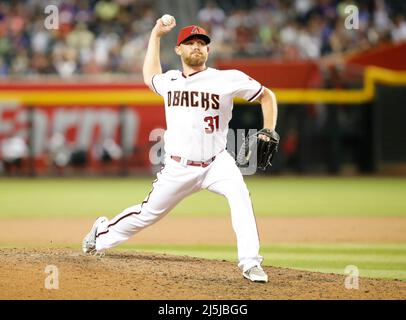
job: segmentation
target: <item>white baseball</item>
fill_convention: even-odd
[[[162,16],[161,19],[162,23],[166,26],[170,25],[174,19],[174,17],[168,14],[166,14]]]

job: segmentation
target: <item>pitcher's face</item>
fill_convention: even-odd
[[[175,48],[176,53],[180,56],[183,62],[187,65],[192,67],[201,66],[205,64],[208,58],[209,49],[205,41],[197,37],[192,37],[194,38],[189,39],[181,44]]]

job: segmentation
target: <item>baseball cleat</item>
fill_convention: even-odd
[[[243,272],[243,276],[247,279],[254,282],[268,282],[268,276],[260,266],[255,266]]]
[[[84,238],[82,242],[82,249],[85,254],[89,254],[91,255],[97,253],[96,248],[96,238],[97,230],[101,223],[108,221],[107,217],[100,217],[98,218],[97,218],[92,227],[90,231]]]

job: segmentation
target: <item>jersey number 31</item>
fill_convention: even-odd
[[[214,131],[219,129],[219,117],[218,115],[216,116],[208,116],[204,118],[204,120],[207,124],[207,127],[205,128],[205,132],[209,134],[213,133]]]

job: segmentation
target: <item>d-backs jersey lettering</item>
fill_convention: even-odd
[[[164,98],[167,129],[164,136],[165,148],[165,154],[183,157],[189,160],[200,161],[205,161],[213,157],[226,148],[229,121],[232,119],[233,97],[239,97],[249,101],[252,101],[259,97],[264,89],[261,84],[244,73],[237,70],[219,70],[212,68],[208,68],[185,77],[180,70],[170,70],[165,73],[155,75],[152,79],[152,89]]]

